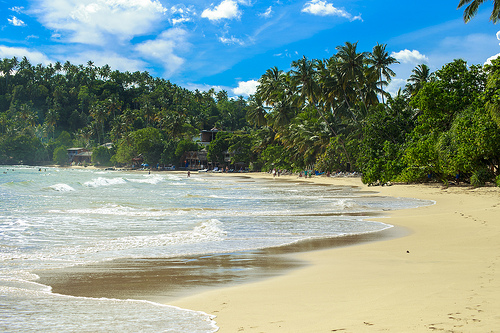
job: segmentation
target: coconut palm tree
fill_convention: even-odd
[[[343,75],[339,69],[339,60],[335,55],[330,58],[322,62],[323,68],[319,69],[320,75],[320,82],[322,89],[322,101],[328,109],[332,109],[335,116],[339,115],[339,110],[349,110],[356,96],[352,87]]]
[[[257,93],[264,102],[271,106],[279,100],[281,95],[283,94],[284,88],[285,75],[283,71],[278,69],[277,67],[272,67],[274,68],[269,69],[263,74],[259,80],[259,85],[257,89]]]
[[[407,83],[404,90],[412,96],[416,94],[422,87],[424,83],[431,81],[435,74],[431,72],[429,67],[425,64],[421,64],[412,70],[412,74],[413,73],[407,81]]]
[[[374,67],[378,74],[378,79],[380,83],[380,90],[383,90],[383,86],[382,83],[385,77],[386,83],[390,83],[392,77],[396,76],[395,72],[389,68],[390,65],[395,64],[399,64],[398,60],[388,54],[386,50],[386,44],[378,44],[373,47],[372,52],[368,54],[367,62]],[[384,103],[384,95],[382,92],[382,103]]]
[[[51,109],[48,110],[45,119],[45,121],[48,126],[48,127],[52,132],[52,140],[54,137],[54,133],[57,122],[59,118],[59,115],[56,110],[51,108]]]
[[[465,23],[467,23],[476,15],[479,6],[483,4],[487,0],[460,0],[459,5],[458,3],[458,8],[468,5],[465,9],[463,16]],[[493,0],[493,10],[490,17],[490,21],[496,24],[500,18],[500,0]]]
[[[308,104],[315,105],[318,99],[318,96],[320,92],[320,88],[316,79],[317,74],[315,70],[315,60],[308,60],[304,55],[303,58],[292,62],[291,67],[292,65],[291,78],[293,83],[297,88],[300,92],[300,101],[305,103],[307,99]]]
[[[367,54],[366,52],[362,52],[358,53],[357,48],[357,42],[355,43],[346,42],[345,44],[336,48],[338,52],[337,52],[336,56],[338,60],[338,69],[343,77],[344,90],[347,90],[349,85],[356,91],[359,98],[362,98],[361,86],[364,81],[365,65]]]
[[[324,122],[330,129],[331,133],[336,136],[337,134],[325,116],[324,106],[328,106],[331,104],[323,102],[324,103],[320,105],[323,99],[322,94],[322,77],[325,73],[325,67],[324,62],[315,60],[309,60],[304,56],[302,59],[292,62],[292,69],[291,74],[292,81],[300,93],[298,100],[304,107],[311,106],[318,114]]]
[[[259,95],[254,95],[249,98],[249,107],[246,115],[248,120],[250,124],[254,124],[256,126],[265,126],[267,123],[266,117],[267,113],[262,101]]]

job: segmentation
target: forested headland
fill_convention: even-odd
[[[478,186],[491,182],[500,183],[500,60],[493,60],[490,65],[468,65],[465,60],[458,59],[433,72],[424,64],[416,66],[405,87],[392,97],[384,90],[395,75],[390,66],[398,62],[386,52],[386,45],[377,44],[370,53],[358,51],[357,43],[346,43],[336,48],[336,54],[327,59],[309,59],[303,57],[292,62],[288,72],[274,67],[262,74],[256,94],[247,98],[229,98],[227,91],[191,91],[144,72],[123,72],[112,70],[109,66],[97,67],[90,61],[85,65],[64,64],[34,65],[27,59],[3,59],[0,63],[0,164],[63,164],[67,162],[67,148],[84,147],[93,151],[92,162],[104,165],[126,165],[139,155],[150,165],[179,165],[183,152],[203,149],[192,140],[203,130],[218,129],[217,138],[207,147],[209,162],[225,164],[223,151],[231,154],[231,164],[243,163],[253,170],[285,169],[295,171],[308,169],[326,172],[355,171],[362,173],[363,182],[370,184],[383,184],[391,182],[452,181],[466,182]],[[112,149],[105,148],[104,143],[112,143]]]

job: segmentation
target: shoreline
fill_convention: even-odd
[[[297,269],[310,263],[295,257],[299,253],[340,247],[355,246],[360,244],[380,241],[409,235],[409,231],[404,228],[388,225],[383,230],[326,238],[310,238],[288,244],[252,250],[160,258],[117,259],[91,264],[74,266],[56,269],[35,271],[39,278],[37,282],[51,287],[53,293],[80,297],[130,299],[146,300],[165,304],[206,291],[262,280],[285,274],[289,271]],[[222,175],[244,182],[250,182],[262,180],[262,184],[272,185],[274,180],[269,178],[270,174],[249,174],[231,173]],[[278,182],[287,182],[298,183],[295,176],[285,176],[275,179]],[[387,213],[362,214],[371,220],[375,217],[387,217]],[[201,177],[221,177],[219,173],[208,174],[202,173]],[[186,173],[181,171],[168,171],[169,173],[177,175]],[[357,192],[366,195],[377,193],[371,191]]]
[[[307,262],[304,266],[267,279],[210,290],[164,303],[213,315],[220,332],[370,332],[382,330],[396,332],[425,332],[435,330],[453,332],[499,332],[500,323],[500,280],[496,275],[500,258],[500,221],[500,188],[492,187],[479,188],[461,187],[444,188],[439,185],[398,185],[383,187],[368,187],[362,184],[359,178],[341,177],[316,177],[305,179],[294,176],[280,176],[275,179],[359,187],[361,191],[374,192],[384,196],[405,197],[435,201],[435,205],[389,212],[390,220],[374,218],[369,219],[384,222],[410,230],[411,235],[379,241],[291,254],[292,258]],[[222,174],[222,175],[273,179],[271,174]]]

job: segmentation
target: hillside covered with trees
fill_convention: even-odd
[[[202,149],[192,139],[203,130],[218,129],[217,137],[207,148],[209,161],[223,163],[223,151],[231,152],[231,163],[245,163],[252,170],[268,170],[275,168],[298,171],[308,169],[327,172],[356,171],[362,173],[364,183],[413,182],[434,180],[446,182],[459,180],[479,185],[495,181],[499,184],[500,136],[500,60],[494,60],[490,66],[469,65],[463,60],[455,60],[433,73],[423,64],[415,68],[404,89],[392,97],[383,90],[395,74],[389,67],[398,61],[388,55],[385,45],[377,44],[370,53],[358,51],[356,43],[347,43],[337,47],[335,55],[327,59],[308,59],[304,57],[292,62],[288,72],[272,67],[261,76],[257,93],[246,100],[242,98],[230,99],[226,91],[190,91],[163,79],[151,77],[147,72],[113,72],[109,66],[97,67],[91,62],[77,66],[67,62],[45,66],[32,64],[26,59],[3,59],[0,63],[0,164],[28,164],[35,165],[65,162],[67,147],[84,147],[93,150],[93,161],[108,165],[127,165],[140,154],[148,164],[179,165],[183,152]],[[105,148],[102,144],[113,143],[113,149]]]

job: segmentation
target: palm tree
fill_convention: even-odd
[[[430,70],[428,66],[422,63],[412,70],[412,74],[413,73],[407,81],[405,88],[406,92],[413,96],[421,89],[425,82],[429,82],[433,79],[434,75]]]
[[[357,42],[353,44],[347,41],[344,46],[338,46],[337,49],[338,69],[343,78],[344,90],[346,90],[350,85],[357,93],[359,98],[362,98],[361,85],[364,81],[365,65],[367,54],[366,52],[357,53]]]
[[[261,98],[257,95],[249,97],[249,107],[247,113],[247,119],[249,123],[258,126],[265,126],[267,123],[266,118],[267,112],[264,106]]]
[[[319,70],[320,80],[320,84],[322,88],[322,100],[325,108],[333,110],[333,114],[337,116],[339,110],[348,110],[351,106],[351,96],[350,92],[352,91],[351,87],[345,82],[345,78],[341,73],[339,69],[339,60],[335,55],[319,64],[323,67]]]
[[[353,44],[349,42],[346,42],[345,45],[337,47],[337,57],[339,61],[339,69],[349,80],[353,81],[357,81],[363,77],[364,71],[364,66],[367,53],[365,52],[357,53],[357,42]]]
[[[399,64],[398,60],[388,54],[386,50],[386,44],[379,44],[375,45],[372,51],[368,56],[367,62],[374,67],[374,68],[378,73],[378,79],[380,82],[380,90],[384,91],[383,90],[382,82],[385,77],[386,82],[390,83],[392,77],[396,76],[395,72],[389,68],[390,65],[395,64]],[[382,103],[384,103],[384,96],[382,92]]]
[[[479,6],[483,4],[487,0],[460,0],[458,5],[458,9],[468,4],[469,5],[465,8],[463,16],[465,23],[467,23],[476,15]],[[496,24],[500,18],[500,0],[493,0],[493,10],[490,17],[490,21]]]
[[[379,80],[379,73],[376,72],[373,67],[371,68],[367,68],[365,76],[365,80],[363,86],[361,90],[363,94],[363,100],[367,106],[373,106],[379,104],[378,95],[380,94],[383,98],[385,94],[390,95],[384,91],[382,87],[387,86],[387,81]]]
[[[300,102],[305,103],[307,102],[306,106],[308,105],[314,108],[322,119],[330,128],[333,135],[337,135],[334,129],[330,125],[323,111],[318,104],[321,98],[320,74],[324,68],[324,63],[313,60],[309,60],[304,56],[302,59],[292,62],[292,68],[291,75],[292,81],[300,92]]]
[[[48,126],[48,128],[52,130],[52,139],[54,138],[54,134],[56,123],[57,125],[57,120],[59,119],[59,115],[56,110],[51,108],[51,109],[48,110],[45,119],[45,121]]]
[[[102,143],[101,139],[104,139],[104,127],[105,121],[107,117],[107,110],[103,102],[102,102],[96,101],[98,102],[93,103],[90,109],[90,116],[95,120],[91,123],[94,123],[98,137],[98,143]]]
[[[320,89],[316,79],[317,74],[315,70],[315,60],[308,60],[304,55],[303,58],[292,62],[292,66],[291,77],[292,81],[297,87],[300,92],[301,102],[305,102],[307,99],[308,104],[315,105],[317,101],[317,96],[319,95]]]
[[[6,58],[1,61],[0,66],[0,71],[5,79],[5,91],[7,91],[9,83],[9,78],[13,72],[17,69],[18,63],[18,61],[16,57],[11,58],[13,59],[8,59]]]
[[[259,85],[257,89],[257,93],[264,102],[271,106],[279,100],[282,94],[284,89],[284,85],[285,75],[283,71],[278,69],[277,67],[272,67],[274,68],[269,69],[263,74],[259,80]]]

